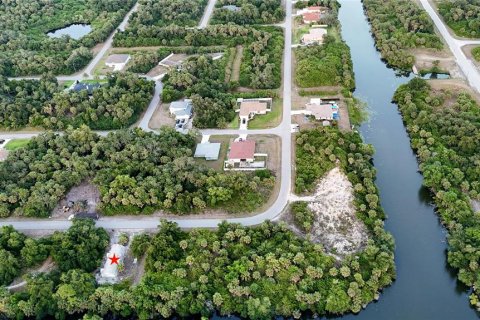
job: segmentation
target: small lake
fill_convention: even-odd
[[[421,76],[423,77],[421,78],[426,79],[449,79],[450,77],[450,75],[446,73],[427,73]]]
[[[65,35],[69,36],[73,39],[77,40],[88,34],[92,29],[90,25],[86,24],[72,24],[65,27],[58,29],[53,30],[47,33],[47,37],[48,36],[52,38],[57,38],[61,37]]]

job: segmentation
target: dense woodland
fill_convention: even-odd
[[[166,26],[172,24],[180,26],[196,26],[203,15],[208,0],[191,0],[187,1],[179,0],[139,0],[139,7],[137,11],[132,14],[128,25],[127,30],[140,30],[154,26]]]
[[[334,86],[338,85],[350,90],[355,89],[355,83],[353,71],[353,65],[350,54],[350,49],[344,42],[338,41],[332,36],[326,35],[322,45],[300,47],[295,50],[295,55],[297,60],[297,64],[295,70],[295,77],[297,85],[301,87]]]
[[[472,55],[476,61],[480,62],[480,46],[473,48],[471,52],[472,52]]]
[[[252,173],[234,172],[230,173],[218,172],[198,165],[192,157],[195,140],[193,136],[180,134],[169,128],[163,129],[159,135],[145,132],[139,129],[111,133],[106,137],[100,137],[84,126],[78,129],[67,128],[63,136],[49,132],[32,139],[27,146],[10,153],[7,159],[0,164],[0,218],[12,215],[34,217],[48,217],[51,211],[72,187],[87,179],[91,179],[99,187],[101,195],[101,203],[98,209],[105,214],[125,214],[150,213],[157,209],[180,214],[201,212],[207,208],[219,208],[231,212],[247,212],[264,203],[269,194],[275,180],[269,171]]]
[[[135,0],[88,0],[84,1],[68,0],[57,0],[49,1],[34,0],[30,1],[4,1],[0,7],[0,55],[0,75],[13,76],[40,74],[51,71],[55,74],[69,74],[81,69],[93,58],[89,48],[105,40],[115,29],[133,5]],[[69,25],[75,23],[82,23],[91,24],[93,30],[81,39],[75,40],[69,37],[51,38],[45,34],[49,31]]]
[[[280,22],[285,18],[285,10],[282,4],[281,0],[219,0],[216,4],[216,8],[210,22],[212,24],[220,24],[233,23],[242,25],[255,24],[272,24]],[[223,6],[233,6],[237,7],[237,10],[229,10]]]
[[[445,21],[454,31],[457,35],[467,37],[476,38],[480,37],[480,0],[443,0],[437,4],[439,12],[443,17]]]
[[[421,79],[413,79],[407,84],[400,87],[395,94],[394,99],[398,104],[411,139],[412,146],[416,151],[424,178],[424,184],[432,190],[439,215],[449,231],[448,242],[448,261],[451,266],[458,270],[458,279],[475,290],[469,298],[473,306],[480,310],[480,274],[479,270],[480,252],[480,217],[478,213],[474,214],[471,201],[480,201],[480,107],[467,93],[433,92],[426,81]]]
[[[163,221],[155,235],[139,235],[132,241],[132,250],[136,256],[140,257],[146,254],[146,272],[139,284],[133,287],[126,284],[97,286],[90,265],[85,263],[89,258],[92,264],[100,265],[101,250],[107,245],[104,229],[95,229],[92,221],[78,221],[65,233],[57,233],[41,241],[54,244],[46,248],[56,260],[56,254],[68,261],[71,257],[63,254],[70,250],[76,253],[78,262],[49,273],[41,273],[35,276],[27,276],[27,289],[13,294],[5,290],[0,291],[0,311],[10,318],[22,318],[26,316],[65,318],[80,317],[85,314],[84,319],[100,319],[105,316],[150,318],[196,315],[210,316],[216,310],[221,314],[237,314],[250,319],[268,319],[278,315],[299,317],[310,312],[321,314],[338,314],[351,311],[359,312],[363,304],[370,302],[378,295],[379,288],[389,284],[394,273],[391,256],[384,250],[393,246],[391,237],[385,234],[382,247],[372,241],[360,255],[347,258],[340,264],[334,258],[325,254],[321,246],[298,237],[283,224],[277,225],[267,222],[257,227],[244,227],[234,224],[221,223],[217,231],[196,229],[190,232],[183,231],[173,223]]]
[[[440,49],[444,46],[441,41],[435,33],[433,24],[428,15],[415,1],[405,0],[363,0],[364,7],[371,24],[372,31],[376,41],[376,46],[388,64],[403,71],[410,71],[415,61],[415,57],[409,52],[409,49],[418,48],[429,48]]]
[[[64,91],[58,84],[56,78],[49,74],[45,75],[39,80],[8,80],[4,77],[0,77],[0,127],[8,129],[18,129],[26,126],[33,127],[41,127],[49,129],[63,129],[69,126],[78,127],[85,124],[94,129],[118,129],[127,127],[136,121],[143,110],[149,105],[154,88],[154,83],[130,73],[115,73],[107,76],[108,82],[99,88],[94,90],[90,97],[86,90],[78,92]]]

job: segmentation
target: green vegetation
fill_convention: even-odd
[[[56,78],[50,75],[45,75],[39,80],[14,80],[10,81],[0,76],[0,127],[11,129],[18,129],[26,126],[37,127],[42,127],[50,129],[63,129],[69,126],[78,127],[85,124],[94,129],[106,130],[123,128],[127,127],[136,121],[140,114],[148,105],[154,90],[154,83],[129,73],[116,73],[109,76],[106,84],[94,90],[90,97],[86,90],[78,92],[64,91],[58,84]]]
[[[480,46],[476,46],[478,47],[473,48],[471,52],[472,52],[472,55],[476,61],[480,62]]]
[[[300,90],[299,91],[299,95],[302,96],[334,96],[339,94],[339,91],[337,90],[306,90],[302,89]]]
[[[400,86],[393,98],[398,104],[409,133],[412,147],[416,150],[424,178],[424,183],[433,193],[437,211],[449,232],[448,241],[448,261],[451,266],[458,270],[458,280],[474,289],[470,298],[471,304],[478,309],[480,305],[480,274],[478,270],[478,262],[480,258],[480,216],[473,211],[471,201],[480,201],[480,172],[478,164],[480,160],[480,107],[467,93],[433,92],[425,80],[415,78],[407,84]]]
[[[24,147],[29,144],[30,139],[26,138],[24,139],[14,139],[10,141],[6,144],[4,148],[9,151],[11,151]]]
[[[132,14],[126,31],[133,30],[141,30],[149,27],[150,26],[167,26],[173,24],[180,26],[187,26],[192,27],[196,25],[202,16],[208,0],[191,0],[187,1],[179,0],[158,0],[154,1],[150,0],[140,0],[138,10]]]
[[[439,12],[443,17],[445,21],[448,25],[457,35],[466,37],[477,38],[480,36],[480,0],[443,0],[438,3],[438,8]]]
[[[51,72],[55,74],[69,74],[81,69],[93,58],[89,48],[105,40],[118,25],[135,2],[134,0],[91,0],[87,1],[65,0],[44,1],[40,0],[10,2],[3,2],[0,8],[0,30],[2,30],[2,41],[0,41],[0,75],[11,76],[19,76]],[[75,23],[82,23],[91,24],[93,30],[81,39],[75,40],[69,37],[51,38],[45,34],[51,30],[63,27]]]
[[[441,41],[435,33],[433,24],[428,15],[415,1],[405,0],[362,0],[372,27],[372,31],[375,38],[377,47],[388,64],[403,71],[410,71],[414,64],[415,58],[409,51],[409,49],[418,48],[429,48],[440,49],[444,46]]]
[[[211,24],[222,24],[233,23],[241,25],[256,24],[271,24],[281,22],[285,17],[285,11],[280,0],[219,0],[216,4],[216,8],[211,19]],[[233,5],[238,7],[238,11],[229,10],[223,7],[228,5]]]
[[[343,42],[338,42],[331,35],[326,35],[323,45],[311,46],[297,48],[295,51],[297,62],[297,66],[295,70],[295,77],[298,87],[304,87],[331,86],[340,85],[352,91],[355,86],[353,70],[349,47]]]
[[[368,105],[364,102],[354,97],[352,98],[345,98],[345,101],[347,105],[349,117],[351,124],[355,125],[359,125],[366,121],[368,118],[369,113],[366,109]]]
[[[291,206],[291,212],[295,225],[305,232],[310,232],[312,228],[314,220],[314,214],[308,207],[308,202],[294,202]]]
[[[132,55],[132,59],[128,62],[128,71],[136,73],[141,73],[145,74],[149,72],[153,68],[158,65],[161,60],[165,58],[171,53],[169,49],[165,48],[161,48],[156,51],[137,51]]]
[[[271,111],[264,115],[258,115],[248,122],[248,129],[263,129],[268,128],[275,127],[281,122],[282,112],[282,99],[274,99]],[[265,96],[260,96],[263,97]]]
[[[47,217],[58,202],[71,188],[87,178],[93,180],[100,190],[101,202],[98,209],[105,214],[123,214],[150,213],[157,209],[180,214],[201,212],[207,208],[218,208],[230,212],[250,212],[263,203],[270,193],[274,183],[274,177],[263,178],[253,174],[236,172],[217,172],[198,165],[192,157],[195,140],[193,136],[180,134],[169,128],[163,129],[160,135],[145,132],[139,129],[112,133],[105,137],[98,136],[85,126],[74,130],[68,127],[63,136],[48,132],[32,139],[27,146],[10,153],[7,159],[0,164],[0,218],[12,215],[35,217]]]

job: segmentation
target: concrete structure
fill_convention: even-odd
[[[221,143],[216,143],[204,142],[206,143],[201,143],[197,144],[195,152],[194,157],[202,157],[206,159],[207,160],[218,160],[220,151]]]
[[[127,54],[111,54],[107,59],[105,63],[107,66],[113,68],[114,71],[121,71],[125,66],[127,64],[131,57]]]
[[[230,148],[228,154],[227,159],[224,164],[224,170],[250,170],[265,169],[265,161],[255,161],[255,157],[267,157],[267,154],[261,154],[255,153],[255,149],[256,143],[252,140],[242,140],[240,141],[235,141],[230,144]]]
[[[310,29],[308,34],[304,34],[302,37],[301,42],[306,45],[315,44],[322,44],[324,36],[327,34],[327,29],[321,28],[313,28],[311,29]]]
[[[305,114],[314,116],[316,120],[338,120],[339,116],[337,103],[331,101],[327,103],[323,102],[320,98],[312,98],[309,103],[306,104]]]
[[[190,99],[186,99],[183,101],[175,101],[170,104],[169,110],[170,114],[174,115],[176,120],[181,120],[183,119],[188,120],[192,115],[192,102]]]
[[[78,92],[86,90],[90,96],[91,95],[92,95],[94,90],[101,87],[101,84],[99,83],[89,83],[79,82],[78,80],[72,85],[71,90],[71,91]]]
[[[113,244],[110,250],[106,255],[106,260],[103,268],[100,269],[100,273],[97,282],[100,283],[115,283],[118,279],[118,265],[122,263],[127,250],[126,251],[126,247],[119,244]],[[119,258],[118,263],[112,263],[111,259],[114,255]]]

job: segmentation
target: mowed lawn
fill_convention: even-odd
[[[271,111],[264,115],[257,115],[252,119],[248,122],[248,129],[258,129],[273,128],[279,125],[281,121],[282,117],[282,111],[283,99],[278,98],[274,98],[273,101],[272,111]]]
[[[31,139],[13,139],[6,144],[5,147],[6,150],[11,151],[21,148],[27,145],[30,140]]]

